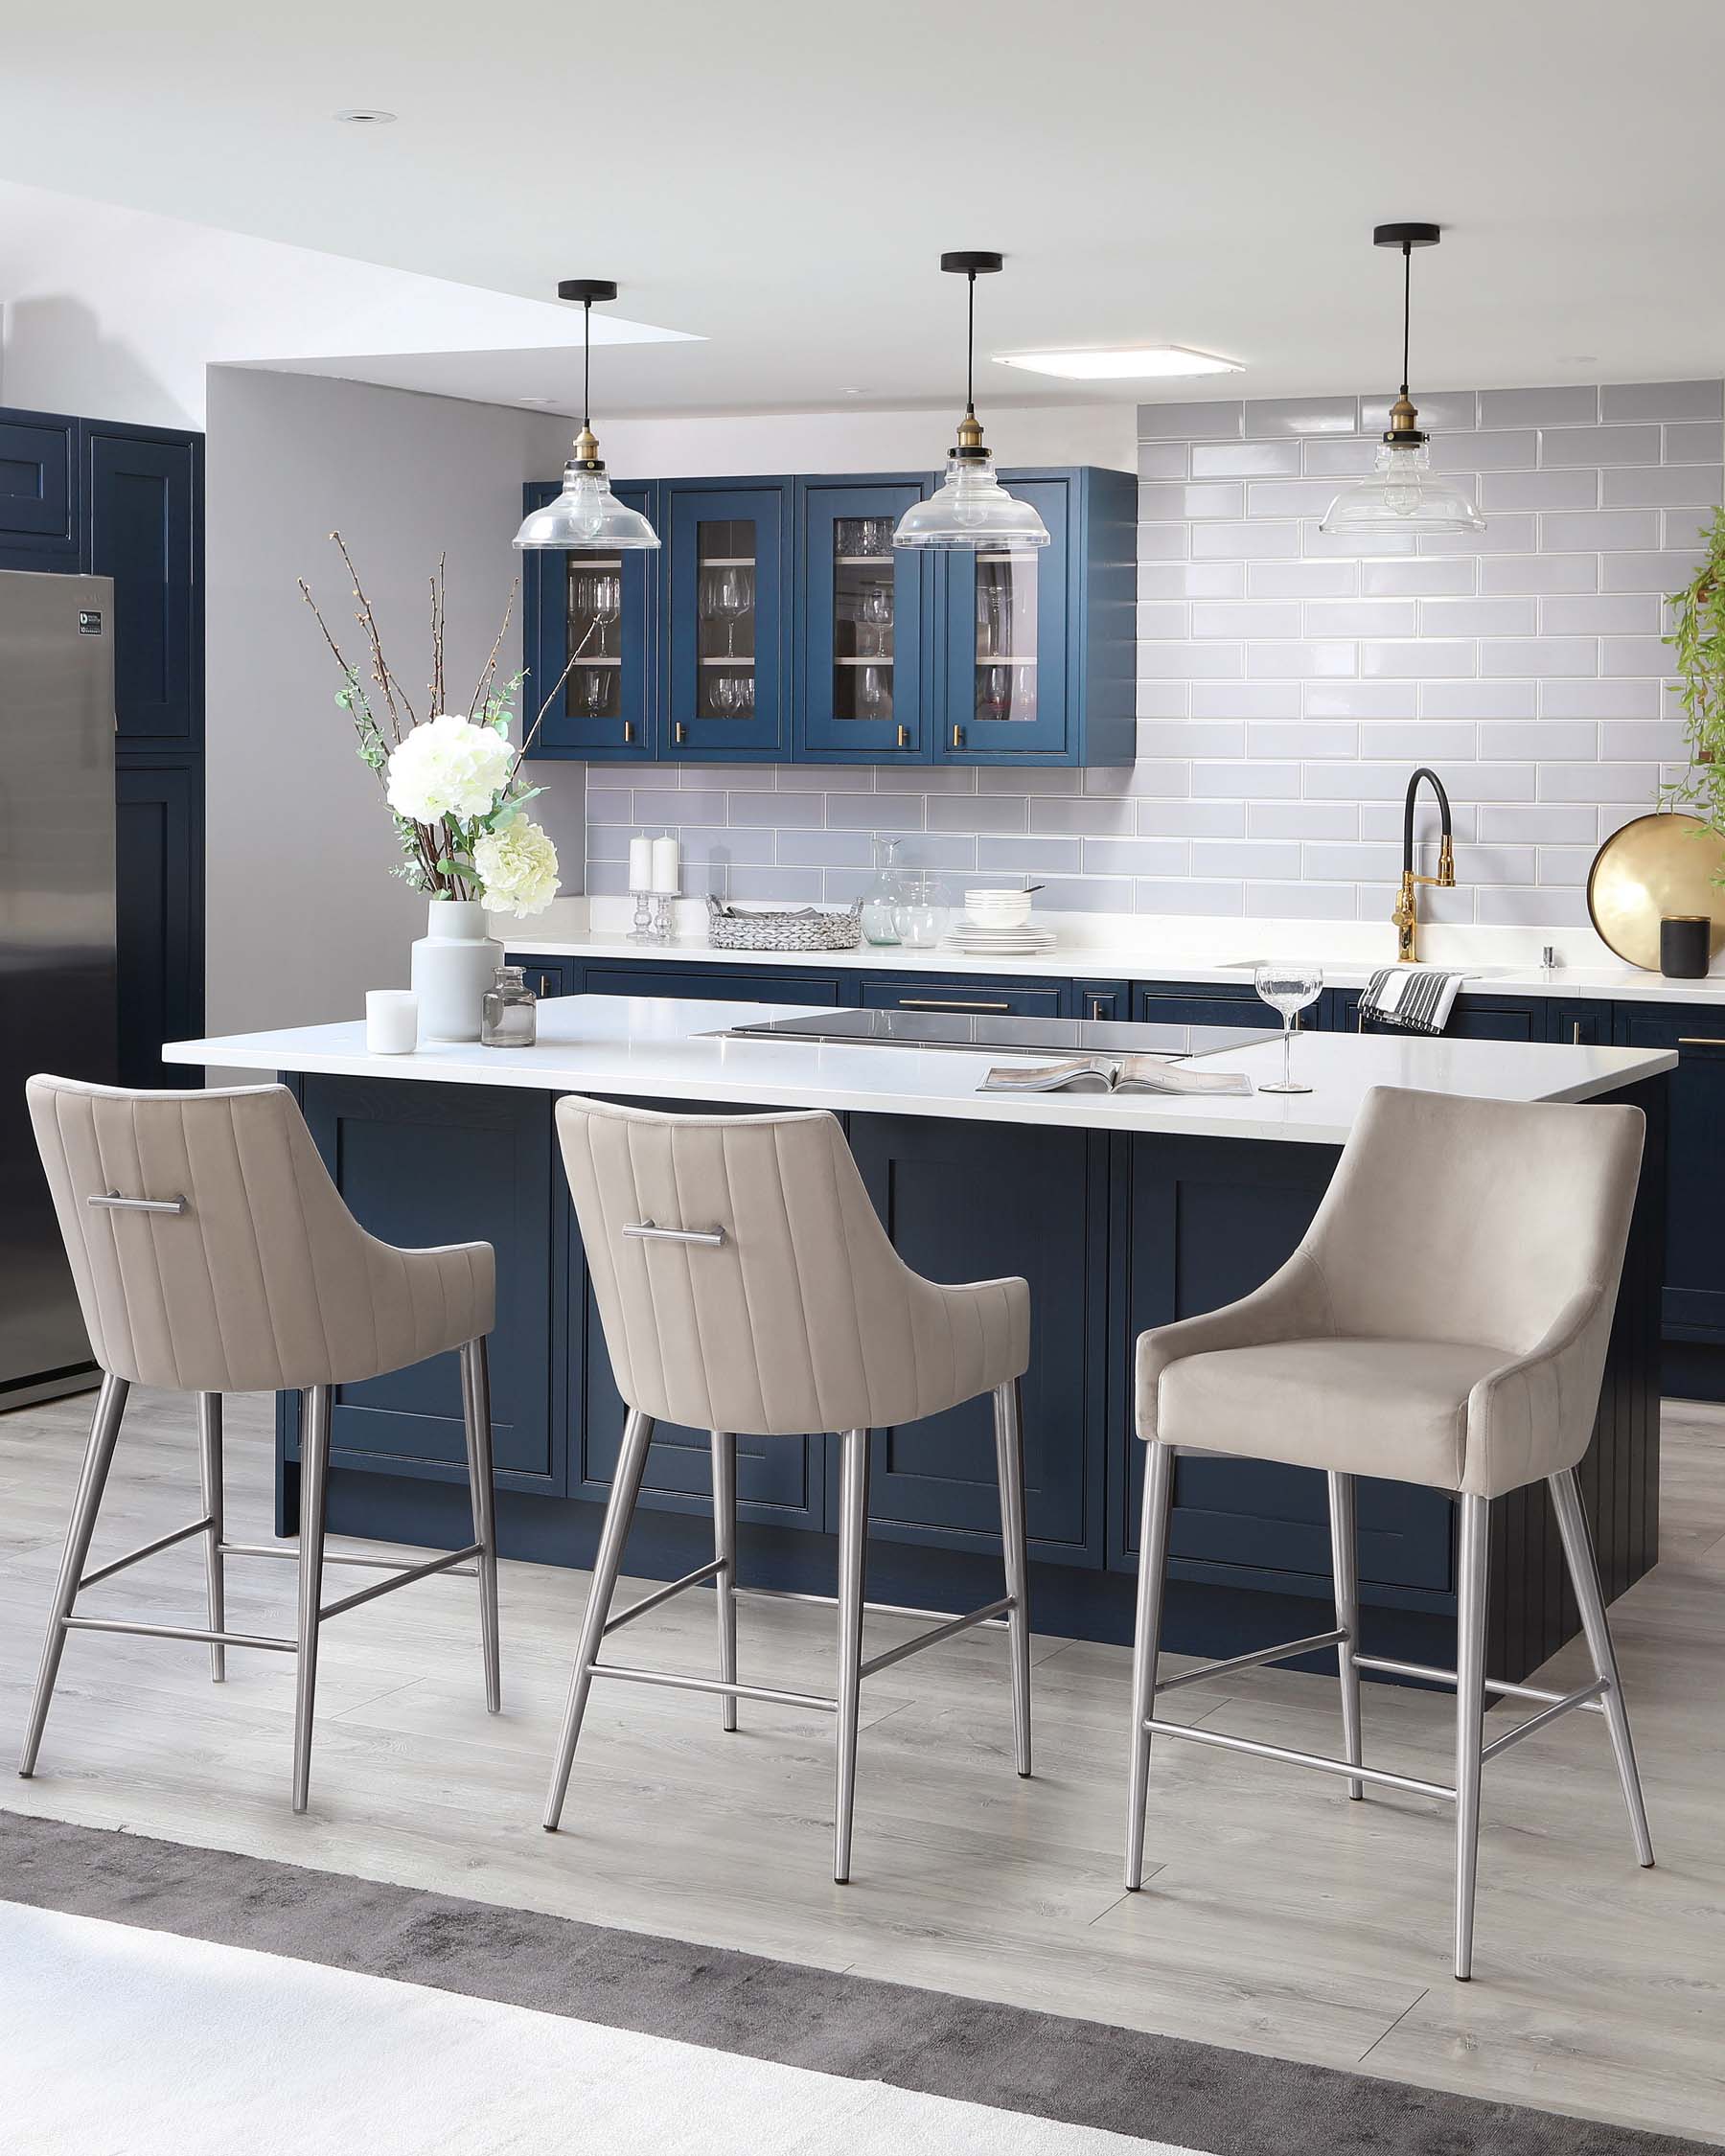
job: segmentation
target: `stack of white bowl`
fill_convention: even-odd
[[[974,887],[964,892],[964,912],[944,939],[947,948],[978,954],[1026,955],[1048,951],[1056,941],[1052,930],[1032,922],[1033,895],[1029,890]]]

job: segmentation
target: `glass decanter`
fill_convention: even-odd
[[[897,946],[901,939],[894,918],[902,901],[903,876],[897,861],[899,839],[875,833],[872,837],[874,875],[862,900],[861,918],[862,932],[868,943],[880,947]]]
[[[537,998],[526,985],[523,967],[505,965],[496,967],[494,985],[483,994],[481,1012],[481,1043],[485,1045],[513,1048],[534,1046],[537,1037]]]

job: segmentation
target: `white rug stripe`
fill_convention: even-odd
[[[1198,2156],[1190,2150],[714,2051],[423,1986],[0,1901],[0,2144],[37,2156],[536,2156],[550,2149],[638,2156]]]

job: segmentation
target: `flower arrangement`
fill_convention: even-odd
[[[430,581],[431,681],[428,685],[428,715],[422,720],[384,655],[376,618],[341,535],[333,533],[357,601],[356,618],[370,646],[369,678],[342,654],[304,578],[298,585],[341,672],[343,684],[334,700],[353,717],[359,758],[380,780],[404,859],[393,873],[433,900],[479,901],[494,911],[524,916],[543,911],[559,889],[559,863],[553,841],[523,811],[544,789],[524,783],[521,765],[542,720],[581,653],[574,654],[517,749],[508,739],[525,670],[499,680],[495,668],[514,608],[513,585],[500,629],[465,713],[446,708],[444,562]]]

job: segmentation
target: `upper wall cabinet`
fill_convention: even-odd
[[[43,566],[40,557],[53,553],[76,557],[79,541],[79,506],[76,459],[77,421],[56,415],[31,414],[0,422],[0,566]],[[29,551],[30,561],[8,559],[20,544]]]
[[[123,741],[189,746],[201,741],[203,624],[201,564],[202,437],[135,428],[123,432],[91,426],[85,432],[89,570],[115,579],[115,697],[117,732]]]
[[[1129,473],[1088,468],[1002,473],[1007,486],[1036,505],[1051,541],[1033,556],[895,553],[890,540],[900,516],[938,483],[935,474],[871,474],[752,480],[663,480],[616,490],[653,518],[663,541],[659,555],[625,557],[620,573],[587,556],[536,555],[527,569],[527,661],[540,684],[554,683],[591,621],[590,578],[622,575],[615,708],[597,668],[577,667],[537,739],[536,754],[590,759],[1071,766],[1131,763],[1135,730],[1136,481]],[[631,607],[644,623],[640,654],[632,642]],[[526,492],[532,507],[556,490],[537,485]]]
[[[791,745],[791,580],[793,483],[789,480],[739,481],[663,481],[660,490],[663,591],[661,610],[665,678],[659,754],[698,761],[785,761]]]
[[[648,549],[598,553],[531,550],[522,554],[524,657],[529,676],[519,703],[528,725],[550,695],[535,744],[535,753],[594,761],[651,760],[655,747],[655,677],[660,554]],[[621,501],[657,525],[657,488],[652,481],[615,483],[612,491]],[[541,507],[562,490],[556,483],[536,483],[525,489],[527,509]]]

